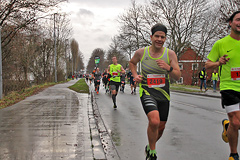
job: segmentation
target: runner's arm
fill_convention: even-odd
[[[229,55],[224,55],[218,60],[220,61],[214,62],[208,59],[206,63],[205,64],[206,69],[213,69],[225,64],[231,59],[229,58],[225,58]]]
[[[178,80],[180,79],[181,75],[181,73],[178,62],[177,57],[174,51],[170,50],[169,51],[169,55],[170,65],[168,71],[170,70],[170,66],[171,67],[174,69],[170,72],[169,73],[169,74],[173,79]]]
[[[137,63],[140,62],[144,52],[144,49],[138,49],[135,53],[133,57],[132,58],[129,63],[129,67],[131,71],[134,78],[135,78],[136,82],[141,83],[142,79],[142,76],[137,74]]]

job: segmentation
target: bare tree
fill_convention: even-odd
[[[223,38],[225,36],[229,34],[229,24],[227,22],[228,18],[236,11],[239,11],[240,9],[240,1],[238,0],[221,0],[217,1],[219,2],[219,13],[220,11],[219,17],[219,21],[220,25],[219,26],[221,31],[219,35],[219,38]]]
[[[50,0],[52,1],[40,0],[37,1],[33,0],[27,0],[29,1],[23,0],[3,0],[5,1],[0,1],[0,26],[4,28],[11,26],[12,28],[11,32],[6,33],[2,40],[3,48],[9,44],[12,39],[16,34],[18,32],[23,28],[25,28],[30,24],[35,22],[39,19],[42,18],[42,13],[46,13],[48,12],[59,4],[67,0]]]

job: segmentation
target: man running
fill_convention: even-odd
[[[151,33],[150,37],[152,42],[152,45],[144,48],[138,49],[135,53],[133,57],[130,61],[129,65],[133,75],[140,88],[139,93],[143,108],[148,118],[148,129],[147,127],[148,143],[149,143],[145,148],[146,160],[156,160],[157,158],[156,147],[156,143],[162,135],[168,118],[170,97],[169,92],[169,75],[176,80],[180,79],[181,73],[178,64],[177,56],[176,56],[175,52],[163,46],[166,39],[167,29],[164,25],[158,23],[151,28]],[[141,75],[138,75],[136,70],[138,61],[141,63]]]
[[[108,66],[108,70],[111,76],[110,81],[110,86],[112,97],[113,102],[114,104],[113,108],[117,108],[116,102],[116,98],[120,84],[120,74],[125,72],[125,71],[121,65],[117,63],[117,57],[115,56],[113,56],[112,59],[113,64],[112,64]]]
[[[239,156],[237,151],[238,139],[238,131],[240,128],[240,10],[232,14],[228,21],[231,28],[231,34],[219,40],[213,45],[212,49],[207,57],[208,59],[206,63],[206,68],[211,69],[219,67],[220,85],[220,90],[222,102],[222,107],[225,108],[226,112],[228,116],[229,120],[225,119],[222,121],[223,127],[222,137],[225,142],[229,142],[230,149],[230,153],[229,160],[239,160]]]
[[[136,93],[136,83],[131,71],[129,71],[128,75],[131,89],[131,94]]]
[[[124,73],[120,74],[121,85],[120,90],[120,92],[121,90],[124,94],[125,82],[126,75],[124,70]]]
[[[107,94],[108,88],[108,69],[105,69],[104,73],[102,75],[102,79],[104,86],[104,87],[106,91]]]
[[[99,90],[101,77],[101,71],[100,73],[99,68],[96,68],[96,71],[94,73],[94,80],[95,90],[97,94],[99,94]]]

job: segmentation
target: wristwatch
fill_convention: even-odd
[[[173,67],[170,66],[170,70],[166,72],[168,72],[168,73],[172,72],[173,68]]]

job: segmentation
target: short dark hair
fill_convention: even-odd
[[[166,26],[160,23],[158,23],[154,25],[151,29],[152,35],[157,31],[161,31],[165,33],[166,34],[167,34],[167,30]]]
[[[233,20],[236,15],[236,14],[240,13],[240,11],[237,11],[235,12],[231,15],[229,19],[227,19],[227,22],[231,22],[230,21],[232,22]]]

